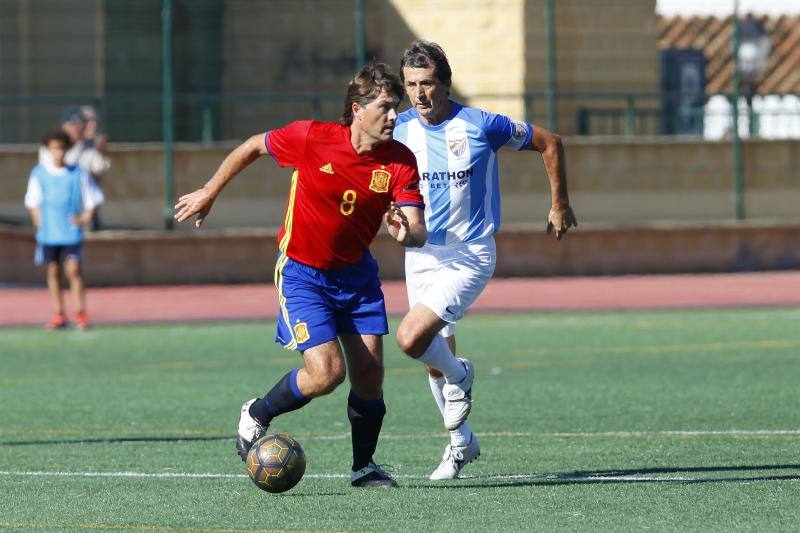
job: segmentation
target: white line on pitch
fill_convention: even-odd
[[[800,436],[800,429],[796,430],[691,430],[637,431],[577,432],[545,432],[541,433],[531,432],[476,432],[477,437],[616,437],[647,437],[670,436]],[[381,440],[403,440],[433,438],[439,438],[443,435],[430,433],[432,434],[385,434],[380,436]],[[299,439],[320,440],[339,440],[352,438],[349,433],[326,435],[297,435]]]
[[[113,478],[214,478],[247,478],[246,474],[171,472],[105,472],[25,471],[0,471],[0,476],[49,477],[90,477]],[[656,481],[692,481],[697,478],[662,476],[664,477],[642,476],[609,476],[541,474],[502,474],[496,475],[467,476],[461,479],[470,480],[514,480],[537,479],[544,481]],[[317,479],[339,479],[350,478],[349,474],[307,474],[304,478]],[[428,479],[427,476],[405,475],[395,475],[394,477],[402,479]]]
[[[19,476],[42,477],[103,477],[122,478],[126,477],[137,478],[241,478],[248,477],[244,474],[228,474],[222,473],[158,472],[153,473],[143,472],[78,472],[56,471],[0,471],[0,476]]]
[[[721,430],[717,431],[711,430],[678,430],[674,431],[629,431],[607,432],[562,432],[542,433],[541,436],[560,437],[646,437],[669,436],[800,436],[800,430]]]
[[[620,482],[684,482],[701,481],[708,478],[677,476],[654,476],[570,474],[534,473],[528,474],[473,475],[461,477],[462,481],[467,480],[479,481],[484,480],[539,480],[543,482],[592,482],[597,481]],[[241,479],[246,478],[247,474],[209,473],[171,472],[100,472],[32,471],[0,471],[0,476],[7,477],[19,476],[26,477],[89,477],[112,478],[164,478]],[[349,474],[307,474],[304,478],[313,479],[343,479],[350,478]],[[407,475],[394,475],[399,479],[411,479],[428,480],[427,476]],[[792,478],[786,481],[797,481]]]

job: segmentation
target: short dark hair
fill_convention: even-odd
[[[403,68],[407,67],[412,68],[425,68],[434,67],[436,76],[441,83],[449,87],[451,85],[452,71],[445,53],[441,46],[433,42],[421,40],[414,40],[404,54],[400,65],[401,78],[403,75]]]
[[[42,137],[41,142],[43,146],[48,146],[51,141],[56,140],[61,141],[67,149],[72,145],[69,135],[62,129],[58,128],[54,128],[45,132]]]
[[[349,82],[344,103],[344,107],[340,121],[344,126],[349,126],[353,123],[352,104],[356,102],[364,106],[378,98],[383,90],[402,101],[403,94],[403,85],[398,76],[392,72],[390,67],[384,63],[370,62],[361,69],[353,79]]]

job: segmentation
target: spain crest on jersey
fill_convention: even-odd
[[[374,191],[380,193],[384,193],[388,192],[391,175],[389,172],[384,169],[377,169],[372,171],[372,176],[369,188]]]
[[[310,339],[310,335],[307,326],[306,322],[299,322],[293,327],[294,331],[296,340],[298,344],[304,343]]]

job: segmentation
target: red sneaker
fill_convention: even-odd
[[[84,311],[79,311],[75,317],[76,323],[78,328],[83,331],[87,330],[89,326],[88,317]]]
[[[49,330],[60,329],[67,327],[67,321],[65,316],[63,312],[61,313],[55,313],[47,324],[45,328]]]

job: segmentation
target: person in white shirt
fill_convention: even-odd
[[[461,468],[480,454],[479,443],[466,419],[472,408],[471,392],[475,367],[466,359],[455,357],[455,324],[479,295],[493,275],[496,259],[494,236],[500,226],[500,200],[497,153],[503,147],[540,152],[550,182],[552,205],[547,218],[547,233],[554,231],[558,241],[577,222],[569,204],[564,151],[559,136],[537,126],[455,102],[449,98],[452,73],[444,51],[435,43],[415,41],[405,53],[401,63],[402,79],[412,107],[399,115],[393,135],[415,153],[420,175],[420,190],[425,200],[425,220],[429,232],[427,244],[421,248],[406,250],[406,280],[410,309],[397,330],[397,343],[407,355],[428,365],[431,390],[451,436],[440,465],[430,476],[433,480],[456,479]]]

